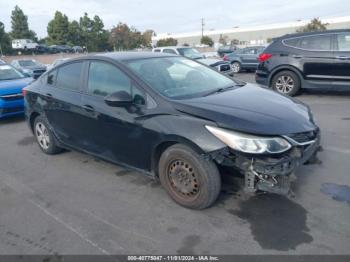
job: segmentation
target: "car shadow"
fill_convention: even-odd
[[[22,122],[26,119],[25,118],[24,116],[14,116],[12,117],[8,117],[0,119],[0,125],[5,124],[16,124],[20,122]]]

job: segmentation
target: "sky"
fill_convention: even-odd
[[[78,19],[86,12],[92,17],[97,14],[103,20],[106,29],[110,29],[119,22],[123,22],[140,30],[153,29],[157,33],[181,33],[197,31],[201,31],[201,18],[205,18],[205,29],[228,29],[234,27],[239,27],[277,23],[311,19],[315,17],[328,18],[350,15],[350,0],[239,0],[171,0],[99,0],[0,0],[0,21],[4,23],[6,32],[11,30],[11,12],[15,5],[19,6],[28,17],[29,27],[36,32],[39,37],[45,37],[47,33],[47,24],[53,17],[56,9],[67,15],[70,20]]]

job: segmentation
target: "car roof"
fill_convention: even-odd
[[[308,36],[312,35],[327,34],[335,33],[350,32],[350,29],[334,29],[336,30],[331,30],[319,31],[311,32],[299,33],[287,34],[280,37],[274,38],[277,39],[282,39],[295,37]]]
[[[95,57],[106,57],[111,58],[115,60],[127,60],[140,59],[153,58],[162,57],[177,56],[175,55],[164,53],[144,52],[132,51],[128,51],[130,52],[112,52],[108,53],[100,54],[95,55]]]

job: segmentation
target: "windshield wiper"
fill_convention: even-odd
[[[236,85],[220,88],[218,88],[209,92],[204,95],[204,96],[208,96],[210,95],[224,92],[236,87],[243,86],[242,84],[236,84]]]

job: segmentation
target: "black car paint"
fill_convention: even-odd
[[[247,171],[253,156],[241,154],[232,150],[206,130],[205,125],[217,126],[248,133],[259,135],[286,135],[292,133],[306,132],[319,129],[314,123],[309,108],[297,101],[262,88],[249,85],[238,87],[224,93],[188,100],[171,100],[160,95],[135,75],[123,64],[123,60],[157,57],[167,57],[172,55],[156,53],[127,53],[125,54],[108,54],[79,58],[60,64],[57,69],[68,64],[81,61],[84,65],[80,80],[80,89],[75,92],[64,90],[58,87],[46,84],[45,78],[53,69],[27,88],[26,97],[26,115],[28,122],[33,129],[33,118],[39,114],[46,118],[59,143],[63,147],[79,150],[102,158],[106,160],[142,171],[153,176],[157,174],[157,162],[162,151],[170,145],[177,143],[188,145],[200,154],[214,160],[220,164],[234,165],[241,170]],[[144,93],[147,102],[144,106],[132,105],[125,107],[110,107],[104,102],[103,97],[90,96],[85,92],[86,88],[88,64],[89,60],[99,60],[113,64],[130,77],[134,85]],[[302,150],[296,148],[286,154],[271,156],[262,156],[265,164],[273,166],[279,166],[289,161],[296,165],[302,155]]]
[[[257,83],[266,86],[271,86],[274,75],[283,70],[289,70],[297,74],[301,82],[301,88],[322,89],[339,91],[350,90],[350,51],[338,51],[337,46],[336,35],[342,33],[350,33],[349,29],[343,30],[332,30],[321,32],[316,32],[293,34],[287,35],[274,39],[272,43],[263,51],[272,55],[272,57],[266,61],[259,64],[255,77]],[[285,40],[317,36],[319,35],[329,35],[331,38],[331,49],[322,51],[312,50],[307,50],[290,46],[285,44]]]

